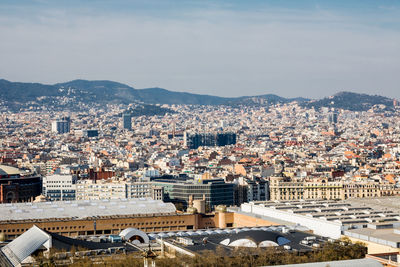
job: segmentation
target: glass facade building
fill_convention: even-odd
[[[234,184],[227,183],[222,179],[215,179],[196,181],[192,180],[184,181],[178,181],[171,179],[172,180],[155,179],[154,184],[158,186],[162,186],[164,189],[164,200],[178,203],[182,203],[186,208],[188,205],[190,196],[193,196],[193,200],[205,198],[207,205],[211,208],[221,204],[225,205],[230,206],[234,204]]]

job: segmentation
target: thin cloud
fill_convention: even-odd
[[[129,15],[116,13],[100,13],[94,16],[75,14],[70,10],[44,9],[25,19],[13,16],[1,16],[0,32],[3,39],[0,45],[0,76],[9,80],[54,83],[78,78],[89,79],[109,79],[127,83],[137,88],[158,86],[173,90],[228,96],[274,93],[284,96],[296,96],[319,97],[329,95],[341,90],[348,90],[399,97],[397,85],[400,81],[398,76],[400,55],[400,36],[396,30],[382,28],[362,23],[362,20],[325,11],[317,12],[278,9],[255,11],[222,10],[218,8],[187,10],[179,16],[156,17],[144,14]]]

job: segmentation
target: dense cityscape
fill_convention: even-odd
[[[154,258],[175,258],[179,254],[194,257],[204,250],[217,251],[217,247],[282,247],[288,251],[307,254],[327,242],[345,237],[352,241],[367,244],[367,257],[387,260],[378,256],[382,253],[397,253],[400,242],[397,228],[400,223],[400,207],[396,198],[400,196],[400,140],[399,107],[394,99],[394,110],[386,111],[378,104],[365,111],[353,111],[331,108],[308,108],[296,102],[247,106],[205,105],[158,105],[170,111],[162,115],[133,115],[129,112],[136,104],[87,108],[86,112],[60,111],[24,111],[3,113],[1,117],[1,205],[0,233],[4,242],[2,264],[37,261],[38,256],[22,258],[7,247],[30,236],[48,235],[59,250],[82,246],[85,251],[104,251],[108,256],[145,251],[153,254]],[[66,264],[75,255],[57,251],[58,264]],[[102,261],[100,256],[86,252],[93,261]],[[201,247],[207,239],[213,240],[213,247]],[[156,262],[153,258],[144,257],[145,261]],[[256,238],[273,232],[275,237],[268,236]]]
[[[400,2],[395,0],[363,1],[283,0],[90,0],[0,0],[0,267],[264,267],[400,267],[400,34]]]

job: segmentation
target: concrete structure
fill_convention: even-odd
[[[155,200],[159,200],[164,201],[164,188],[159,186],[154,186],[154,184],[151,188],[151,198]]]
[[[197,200],[193,200],[193,207],[196,208],[197,212],[200,213],[204,213],[202,214],[206,213],[206,203],[205,199],[195,199]]]
[[[150,182],[135,182],[131,181],[133,182],[128,182],[126,183],[127,189],[127,197],[130,198],[136,198],[151,197],[154,199],[163,200],[163,189],[160,188],[156,186]],[[153,188],[159,188],[154,190],[153,189]]]

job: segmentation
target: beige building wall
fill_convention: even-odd
[[[348,238],[353,242],[360,242],[365,244],[366,247],[367,245],[368,250],[368,254],[389,253],[390,252],[400,252],[400,250],[399,248],[395,248],[368,241],[363,240],[351,237],[346,236],[342,236]]]
[[[324,178],[309,180],[298,180],[287,177],[270,177],[270,200],[290,200],[313,199],[322,199],[333,200],[338,199],[343,200],[349,198],[361,198],[400,195],[400,189],[391,184],[382,184],[375,182],[362,183],[335,181],[327,181],[329,180]]]
[[[327,200],[339,199],[344,200],[345,198],[345,194],[342,182],[328,181],[326,180],[328,179],[321,179],[317,180],[304,182],[304,199],[329,199]]]
[[[204,229],[209,228],[216,228],[220,227],[219,222],[224,221],[224,227],[232,227],[234,223],[234,215],[230,212],[225,213],[209,214],[204,215],[200,214],[187,214],[156,216],[120,216],[116,217],[110,216],[106,216],[98,218],[91,218],[78,220],[64,219],[56,219],[36,220],[8,222],[0,222],[0,233],[4,233],[10,240],[26,231],[34,225],[35,225],[47,231],[56,233],[61,235],[70,236],[104,234],[118,234],[124,229],[131,227],[136,228],[145,232],[171,231]],[[224,216],[223,221],[219,216]]]
[[[233,213],[234,218],[233,219],[233,227],[247,227],[264,226],[279,225],[279,224],[259,218],[254,218],[256,217],[249,216],[242,214],[237,213]]]

